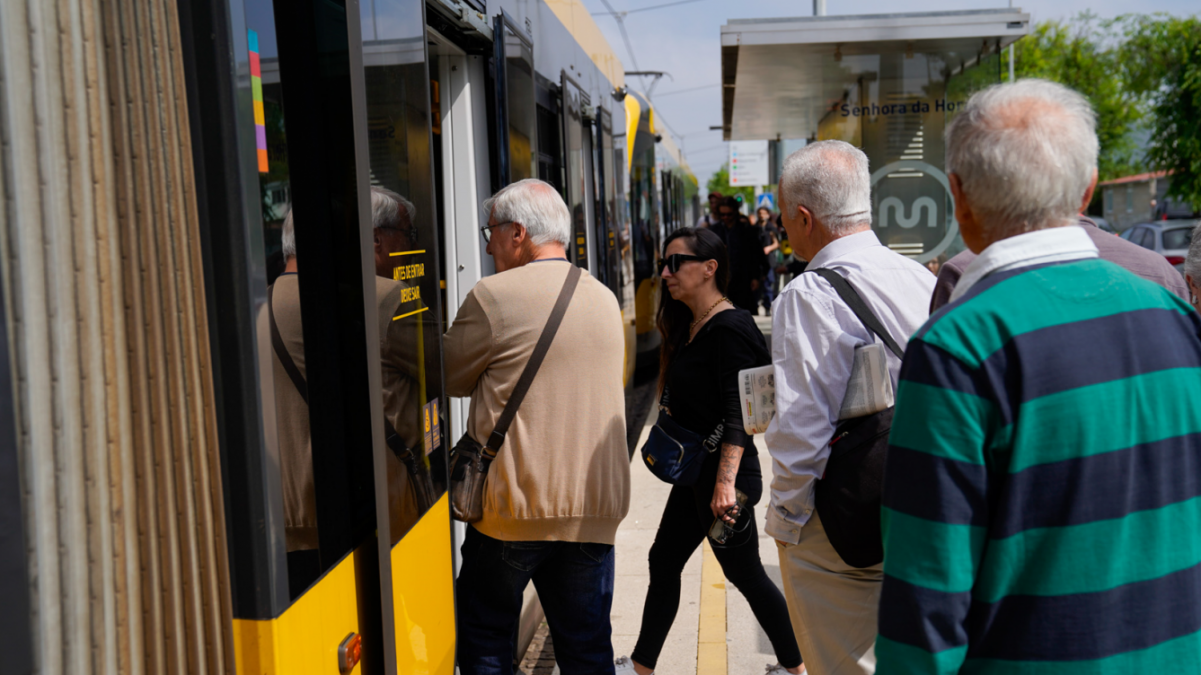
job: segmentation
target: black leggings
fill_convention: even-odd
[[[650,582],[644,608],[639,638],[630,659],[644,666],[654,668],[677,612],[680,599],[682,570],[692,554],[705,538],[715,518],[710,508],[716,480],[717,452],[708,459],[696,486],[672,488],[649,557]],[[781,592],[767,575],[761,562],[753,507],[762,495],[762,479],[757,457],[743,457],[734,486],[748,495],[748,508],[744,509],[735,526],[743,531],[733,536],[726,545],[710,544],[725,576],[747,599],[756,618],[767,634],[780,664],[787,668],[799,667],[802,660],[792,629],[786,602]]]

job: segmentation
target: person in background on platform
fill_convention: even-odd
[[[490,470],[484,489],[484,518],[468,527],[462,550],[462,565],[456,584],[458,667],[464,675],[511,673],[516,630],[525,587],[533,580],[554,640],[556,659],[565,673],[613,673],[610,615],[614,585],[614,544],[617,528],[629,509],[630,489],[623,375],[625,349],[621,315],[616,298],[608,288],[584,271],[560,326]],[[471,398],[466,431],[475,439],[488,439],[545,326],[571,267],[565,252],[571,240],[571,214],[556,189],[543,181],[528,178],[507,186],[483,203],[490,217],[482,230],[498,273],[480,280],[466,297],[443,341],[447,395]]]
[[[774,470],[766,530],[777,541],[784,588],[798,644],[812,672],[822,675],[856,675],[874,672],[877,607],[883,573],[880,565],[859,569],[846,564],[831,545],[815,506],[814,484],[823,475],[850,378],[856,347],[879,343],[830,284],[818,274],[802,273],[788,285],[775,302],[772,320],[772,345],[777,411],[765,435]],[[808,269],[827,268],[845,277],[903,349],[908,336],[924,322],[935,278],[920,264],[883,246],[871,228],[871,181],[866,154],[842,140],[811,143],[786,159],[779,184],[782,221],[795,254],[809,262]],[[887,350],[887,363],[894,385],[900,368],[900,359]]]
[[[709,212],[699,217],[696,228],[708,228],[716,226],[722,222],[719,215],[718,208],[721,202],[725,197],[719,192],[714,191],[708,194]]]
[[[747,311],[735,309],[724,295],[730,273],[726,248],[712,230],[683,228],[667,236],[660,268],[663,284],[657,322],[663,341],[660,366],[660,399],[676,423],[702,436],[710,435],[722,423],[721,451],[708,454],[696,485],[673,485],[649,556],[650,578],[638,641],[631,656],[617,660],[618,673],[652,674],[680,603],[682,569],[718,518],[724,520],[732,531],[725,542],[710,541],[725,576],[742,592],[771,642],[780,664],[768,667],[768,672],[801,673],[803,668],[783,596],[767,575],[761,562],[753,507],[762,495],[762,474],[753,439],[743,428],[738,371],[771,363],[764,337]],[[746,494],[746,502],[739,508],[735,491]]]
[[[929,260],[925,264],[927,268],[933,274],[937,277],[939,274],[941,268],[946,261],[946,256],[941,254]]]
[[[879,673],[1039,672],[1156,673],[1194,671],[1201,653],[1201,499],[1197,499],[1201,445],[1201,318],[1178,296],[1099,257],[1090,232],[1075,225],[1096,186],[1098,146],[1094,112],[1086,98],[1058,83],[1029,79],[990,87],[973,95],[945,130],[946,163],[955,212],[965,244],[976,253],[945,306],[911,339],[901,374],[883,486],[884,579],[877,646]]]
[[[760,300],[767,316],[771,315],[771,305],[775,294],[776,274],[775,270],[780,257],[778,252],[780,248],[779,233],[772,210],[764,206],[756,209],[758,215],[757,226],[760,231],[760,239],[767,261],[766,271],[761,282]]]
[[[1201,313],[1201,226],[1194,228],[1184,264],[1184,274],[1189,293],[1188,302]]]
[[[737,307],[758,314],[758,297],[766,271],[767,259],[760,241],[760,231],[740,213],[741,201],[733,197],[726,197],[719,206],[719,215],[724,225],[711,228],[728,248],[731,272],[727,296]]]

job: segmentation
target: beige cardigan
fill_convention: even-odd
[[[613,544],[618,525],[627,513],[630,495],[629,457],[626,442],[623,381],[624,335],[618,303],[612,292],[586,272],[581,278],[559,330],[489,472],[485,487],[483,519],[473,525],[485,535],[508,542],[553,540]],[[467,296],[443,342],[448,395],[471,398],[467,432],[480,443],[487,440],[544,327],[570,267],[566,261],[536,262],[482,279]]]

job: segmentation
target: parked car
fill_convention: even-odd
[[[1150,250],[1155,251],[1165,256],[1170,264],[1183,273],[1183,264],[1194,229],[1201,221],[1197,220],[1164,220],[1135,225],[1121,233],[1121,237]]]

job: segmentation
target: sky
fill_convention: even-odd
[[[634,10],[666,4],[673,0],[607,0],[616,12],[632,12],[623,19],[636,57],[632,60],[613,17],[607,15],[603,0],[582,0],[627,70],[666,71],[671,77],[663,77],[654,90],[653,99],[658,122],[666,122],[703,188],[713,172],[726,160],[728,151],[719,131],[710,131],[708,127],[721,125],[720,52],[720,28],[730,19],[810,16],[812,12],[812,0],[696,0],[685,4],[640,12]],[[989,9],[1008,6],[1006,0],[827,0],[826,15]],[[1014,4],[1031,14],[1032,23],[1049,19],[1067,19],[1087,9],[1105,19],[1132,11],[1130,0],[1056,0],[1024,5],[1018,0]],[[1197,0],[1140,0],[1137,10],[1144,13],[1165,12],[1180,16],[1198,13]],[[651,83],[649,78],[629,77],[626,85],[644,92]]]

